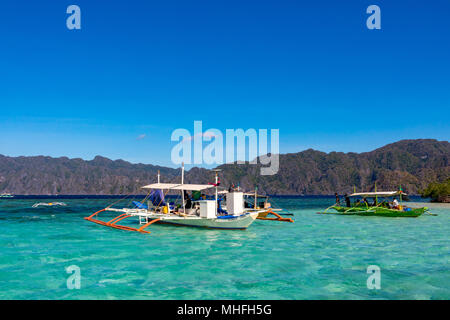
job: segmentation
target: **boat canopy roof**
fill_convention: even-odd
[[[140,188],[147,189],[171,189],[176,186],[178,186],[181,184],[165,183],[156,183],[148,185],[147,185]]]
[[[255,196],[255,192],[247,192],[243,194],[246,196],[250,196],[254,197]],[[263,195],[257,194],[257,197],[260,198],[270,198],[266,195]]]
[[[195,191],[199,191],[211,188],[215,187],[213,186],[215,185],[203,184],[181,184],[173,188],[170,189],[175,190],[180,190]]]
[[[243,192],[244,196],[249,196],[254,197],[255,193],[256,192]],[[217,194],[227,194],[230,192],[226,190],[222,190],[217,192],[219,193]],[[268,196],[264,195],[257,194],[257,197],[260,198],[268,198]]]
[[[354,193],[348,196],[353,197],[358,197],[356,196],[365,197],[390,197],[402,195],[406,195],[407,194],[402,191],[386,191],[382,192],[370,192]]]
[[[214,187],[214,185],[194,184],[182,184],[162,183],[156,183],[148,185],[147,185],[140,188],[147,189],[160,189],[173,190],[177,190],[198,191]]]

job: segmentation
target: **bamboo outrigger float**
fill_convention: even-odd
[[[371,216],[394,217],[418,217],[425,213],[429,213],[429,209],[427,207],[415,208],[410,208],[403,205],[402,196],[406,195],[403,191],[399,190],[400,191],[374,192],[370,192],[354,193],[348,196],[351,197],[359,197],[363,199],[363,201],[358,201],[352,205],[341,206],[341,205],[337,203],[329,207],[323,212],[317,212],[320,214],[331,214],[350,215]],[[401,202],[396,206],[385,200],[378,202],[378,196],[385,199],[390,198],[399,196]],[[372,204],[369,204],[366,198],[370,198],[374,199]]]
[[[253,223],[260,213],[267,211],[267,209],[245,208],[244,203],[244,193],[239,191],[227,193],[227,205],[226,210],[220,207],[220,200],[218,196],[218,176],[216,171],[216,179],[214,184],[184,184],[184,167],[183,165],[182,170],[181,183],[160,183],[160,176],[158,171],[158,182],[153,184],[148,185],[141,187],[150,191],[142,202],[133,201],[135,208],[113,208],[111,205],[94,213],[84,219],[98,224],[118,229],[130,231],[135,231],[143,233],[151,233],[146,228],[154,223],[162,223],[182,226],[225,229],[246,229]],[[176,207],[165,201],[165,195],[162,191],[180,191],[182,196],[182,204]],[[186,198],[187,191],[198,192],[213,188],[215,188],[215,194],[214,199],[206,199],[206,195],[199,199],[194,199]],[[136,217],[142,226],[137,228],[117,224],[122,220],[134,217]],[[119,215],[108,221],[97,220],[98,214],[106,211],[120,213]],[[146,206],[145,200],[149,200]]]

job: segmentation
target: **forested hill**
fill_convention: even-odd
[[[302,152],[280,155],[280,171],[274,176],[260,176],[260,165],[238,164],[220,165],[222,186],[228,187],[230,183],[238,183],[245,189],[250,190],[257,186],[261,193],[284,195],[327,194],[352,192],[354,186],[359,190],[369,191],[373,189],[375,180],[379,190],[397,190],[400,184],[405,191],[415,195],[432,181],[443,181],[450,176],[450,142],[428,139],[403,140],[366,153],[346,153],[336,152],[326,153],[310,149]],[[140,193],[139,187],[145,184],[154,182],[159,169],[164,182],[179,182],[180,170],[152,165],[134,164],[121,160],[114,161],[98,156],[89,162],[81,159],[55,158],[41,156],[33,157],[8,157],[0,155],[0,193],[7,192],[17,194],[71,194],[75,195],[86,194],[126,194],[131,192]],[[208,169],[193,168],[186,173],[186,182],[206,183],[213,181],[214,173]]]
[[[450,176],[450,143],[446,141],[428,140],[403,140],[366,153],[346,153],[336,152],[326,153],[310,149],[302,152],[281,155],[279,173],[272,176],[258,176],[259,169],[252,165],[227,165],[221,166],[227,178],[233,181],[240,181],[245,188],[255,185],[269,194],[288,194],[292,195],[311,194],[328,194],[353,192],[353,185],[360,191],[373,191],[376,180],[378,190],[398,190],[400,184],[404,190],[416,195],[420,189],[424,188],[432,181],[443,181]]]

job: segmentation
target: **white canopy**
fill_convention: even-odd
[[[175,187],[180,185],[181,184],[165,183],[156,183],[148,185],[147,185],[140,188],[147,189],[171,189]]]
[[[188,190],[186,191],[202,190],[214,187],[214,185],[194,184],[181,184],[161,183],[156,183],[148,185],[141,187],[144,189],[155,189],[176,190]]]
[[[401,191],[386,191],[384,192],[370,192],[354,193],[350,195],[350,197],[354,197],[358,196],[363,197],[389,197],[402,195],[406,195],[407,194]]]
[[[253,196],[254,198],[255,193],[256,192],[247,192],[243,194],[246,196]],[[264,198],[268,198],[268,196],[264,195],[257,194],[257,197]]]
[[[194,191],[198,191],[214,187],[214,185],[195,184],[183,184],[172,188],[170,189],[174,190],[181,190]]]

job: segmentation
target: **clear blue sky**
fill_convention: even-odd
[[[450,140],[450,4],[449,0],[427,1],[262,1],[207,0],[203,1],[90,1],[44,1],[4,0],[0,10],[0,154],[65,156],[91,159],[96,155],[136,162],[170,165],[171,133],[176,128],[193,129],[193,120],[202,120],[205,128],[276,128],[280,129],[280,151],[284,153],[313,148],[324,151],[368,151],[388,143],[407,138],[432,138]],[[74,32],[66,28],[66,7],[71,4],[80,5],[82,14],[82,29]],[[367,30],[365,9],[373,3],[381,7],[381,30]]]

